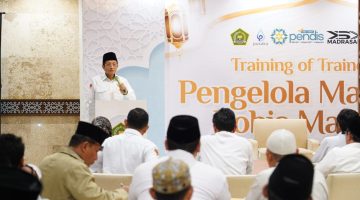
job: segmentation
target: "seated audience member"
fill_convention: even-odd
[[[35,200],[40,199],[39,197],[42,187],[41,183],[37,178],[30,174],[18,168],[0,166],[0,199],[9,200]]]
[[[267,186],[265,186],[263,190],[264,196],[268,197],[269,200],[312,200],[311,196],[313,181],[314,172],[314,168],[310,160],[304,156],[295,154],[290,154],[292,155],[287,155],[282,158],[271,175]]]
[[[110,136],[112,135],[112,127],[111,123],[107,118],[102,116],[99,116],[97,117],[91,122],[93,125],[98,127],[102,129]]]
[[[231,109],[226,108],[222,108],[213,115],[213,126],[215,134],[202,136],[201,138],[200,161],[215,167],[219,169],[226,175],[238,175],[251,174],[252,172],[253,162],[252,145],[247,139],[240,136],[234,134],[237,128],[235,114]]]
[[[359,115],[357,112],[351,109],[345,109],[341,110],[336,119],[336,132],[339,133],[335,136],[332,136],[326,137],[322,140],[318,149],[312,159],[313,162],[316,163],[320,162],[327,153],[330,150],[335,147],[341,147],[345,145],[346,145],[345,136],[346,131],[348,128],[348,124],[351,120]]]
[[[153,198],[157,200],[190,200],[192,195],[193,189],[191,185],[191,179],[189,169],[186,163],[180,160],[174,160],[170,157],[169,159],[156,165],[152,171],[153,185],[151,189],[150,188],[150,193]]]
[[[192,186],[194,190],[192,197],[192,199],[201,200],[230,200],[230,195],[225,175],[219,170],[213,167],[197,161],[195,158],[200,149],[200,131],[197,118],[187,115],[180,115],[174,117],[171,119],[167,130],[167,134],[165,142],[165,147],[168,151],[168,156],[152,161],[143,164],[136,168],[132,180],[129,190],[129,200],[146,200],[151,199],[149,192],[149,190],[152,186],[152,179],[151,172],[155,165],[170,158],[181,160],[189,166],[190,170]]]
[[[107,191],[101,188],[96,184],[92,175],[88,167],[97,159],[97,152],[100,150],[102,142],[108,137],[108,134],[98,127],[88,123],[80,121],[78,124],[75,134],[70,138],[69,146],[62,149],[58,152],[46,157],[41,161],[40,166],[43,175],[42,179],[44,187],[44,191],[42,192],[42,196],[51,200],[62,199],[101,200],[108,200],[112,199],[121,200],[127,199],[127,193],[124,189],[119,189],[112,191]]]
[[[279,129],[271,133],[267,140],[266,160],[270,168],[263,171],[259,173],[256,177],[255,181],[250,190],[246,198],[248,200],[255,200],[266,199],[262,194],[263,187],[267,184],[270,176],[281,159],[285,156],[291,154],[297,153],[296,140],[294,136],[290,131],[283,129]],[[314,177],[312,199],[315,200],[327,200],[327,188],[326,181],[323,175],[319,171],[315,171],[315,175]]]
[[[358,116],[351,120],[348,125],[349,125],[345,135],[346,137],[346,145],[342,147],[336,147],[329,151],[323,159],[316,166],[317,169],[323,173],[326,178],[330,173],[360,173],[360,116]]]
[[[0,199],[14,199],[18,200],[27,199],[38,199],[42,186],[40,182],[37,178],[22,170],[21,170],[24,166],[24,156],[25,146],[21,138],[16,136],[12,134],[0,134]]]
[[[109,136],[109,138],[112,134],[112,127],[111,122],[106,118],[101,116],[97,116],[92,122],[92,124],[98,127],[103,129]],[[98,151],[97,155],[98,159],[90,166],[90,170],[94,173],[101,173],[102,171],[102,151]]]
[[[129,112],[125,123],[126,128],[124,133],[122,134],[111,137],[105,140],[103,144],[102,171],[105,173],[132,174],[136,167],[142,163],[158,158],[158,151],[156,145],[152,142],[144,137],[143,136],[148,129],[148,124],[149,118],[148,113],[144,110],[140,108],[135,108]]]

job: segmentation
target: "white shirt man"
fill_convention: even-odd
[[[108,52],[103,55],[103,62],[102,67],[105,73],[101,75],[96,76],[92,78],[92,83],[90,86],[90,95],[89,99],[87,103],[88,117],[90,122],[95,116],[95,100],[136,100],[135,93],[128,81],[123,77],[116,75],[118,67],[118,61],[115,52]]]
[[[348,125],[348,129],[345,134],[346,140],[346,145],[342,147],[336,147],[330,151],[324,158],[324,159],[317,164],[315,168],[323,173],[326,178],[330,173],[360,173],[360,116],[358,116],[351,120]]]
[[[320,146],[316,152],[312,159],[313,162],[316,163],[320,162],[329,151],[335,147],[342,147],[346,145],[346,140],[345,133],[347,130],[350,122],[355,118],[359,116],[358,112],[354,110],[345,108],[341,110],[337,116],[336,121],[336,131],[339,135],[327,137],[322,140]]]
[[[238,175],[251,174],[253,165],[252,146],[250,142],[246,139],[233,133],[225,131],[221,131],[211,135],[202,136],[201,138],[200,161],[215,167],[222,171],[226,175]]]
[[[268,184],[269,177],[271,175],[280,159],[285,155],[297,153],[296,140],[293,134],[289,131],[284,129],[276,130],[269,136],[267,142],[267,148],[266,157],[270,168],[263,171],[259,173],[256,177],[255,181],[250,190],[245,200],[262,200],[267,198],[263,196],[263,190],[264,186]],[[328,200],[327,191],[327,187],[326,182],[324,176],[320,172],[315,170],[314,174],[314,178],[312,192],[311,196],[313,200]]]
[[[358,142],[354,142],[356,143],[351,143],[346,145],[342,147],[335,147],[334,149],[330,150],[328,154],[325,156],[323,160],[319,162],[316,166],[316,170],[317,169],[323,173],[326,177],[331,173],[360,173],[360,143]]]
[[[141,133],[135,129],[127,128],[123,134],[114,136],[106,139],[103,144],[102,161],[102,172],[107,173],[129,174],[133,173],[136,167],[142,163],[158,158],[158,152],[157,148],[155,144],[149,140],[143,137]]]
[[[338,135],[332,136],[327,137],[322,140],[318,149],[317,149],[315,154],[313,158],[312,159],[313,162],[316,163],[320,162],[329,151],[335,147],[341,147],[346,145],[345,136],[345,134],[339,133]]]
[[[228,108],[222,108],[213,115],[213,126],[215,134],[204,136],[201,137],[200,156],[200,161],[215,167],[222,171],[226,175],[238,175],[251,174],[252,172],[253,159],[252,146],[250,142],[246,139],[239,136],[234,133],[237,128],[236,119],[234,112]]]
[[[178,115],[171,119],[167,130],[167,134],[165,144],[166,149],[169,150],[168,156],[185,162],[190,167],[191,183],[194,189],[192,197],[193,200],[230,200],[230,195],[225,175],[220,170],[200,162],[195,159],[195,155],[200,151],[200,130],[197,118],[187,115]],[[153,167],[158,163],[168,159],[168,157],[148,162],[141,165],[135,170],[129,192],[129,200],[148,200],[152,199],[148,190],[153,186],[152,173]]]
[[[113,75],[116,76],[111,80],[104,74],[93,77],[92,82],[92,86],[94,90],[95,101],[96,100],[136,100],[136,96],[134,91],[133,89],[127,80],[123,77],[117,75]],[[125,86],[127,90],[127,94],[122,94],[120,90],[119,91],[119,86],[122,82]]]
[[[228,190],[228,185],[225,177],[220,170],[207,165],[195,160],[194,156],[186,151],[180,150],[173,150],[168,152],[168,157],[163,157],[155,161],[148,162],[141,165],[135,170],[132,181],[129,191],[129,200],[152,200],[150,195],[149,190],[152,186],[152,170],[155,165],[170,158],[181,160],[188,165],[190,169],[191,179],[191,183],[193,187],[194,191],[192,197],[193,200],[230,200],[230,194]]]

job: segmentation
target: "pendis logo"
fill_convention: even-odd
[[[271,37],[272,41],[276,44],[282,44],[280,45],[284,44],[288,37],[288,36],[285,31],[284,29],[276,29],[272,32]]]
[[[238,29],[231,34],[232,41],[234,45],[246,45],[249,37],[249,34],[240,28]]]
[[[305,29],[301,28],[297,33],[290,33],[289,36],[289,43],[324,43],[324,35],[316,30],[310,29]]]

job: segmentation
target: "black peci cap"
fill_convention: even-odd
[[[111,60],[116,60],[117,62],[117,58],[115,53],[113,52],[108,52],[104,54],[103,57],[103,65],[104,65],[106,61]]]
[[[86,122],[80,121],[79,122],[75,134],[77,134],[89,137],[90,138],[97,142],[101,145],[105,139],[109,136],[104,130],[96,126]]]
[[[180,115],[173,117],[170,121],[169,126],[167,132],[167,139],[169,139],[179,144],[185,144],[193,142],[200,139],[200,131],[199,124],[197,118],[194,117],[189,115]]]

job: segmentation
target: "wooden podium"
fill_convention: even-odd
[[[126,118],[128,113],[131,109],[137,108],[142,108],[146,110],[147,105],[146,101],[142,100],[120,100],[122,101],[116,100],[96,100],[95,103],[95,117],[100,116],[101,116],[105,117],[109,119],[113,128],[114,133],[114,129],[118,128],[119,125],[123,123]],[[116,129],[115,132],[117,132]]]

